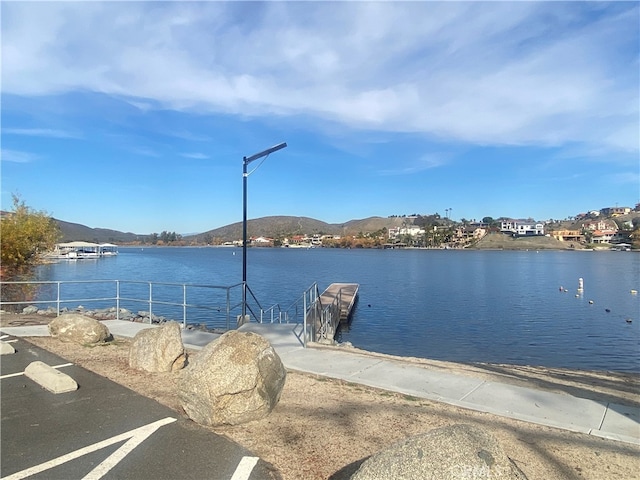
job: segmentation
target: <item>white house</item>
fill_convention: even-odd
[[[527,220],[517,220],[510,219],[501,222],[501,227],[500,231],[504,233],[509,233],[515,236],[521,236],[544,235],[544,224],[534,222]]]
[[[250,242],[252,245],[261,246],[269,246],[273,244],[273,240],[262,236],[255,238],[251,237]]]
[[[425,234],[425,230],[417,226],[411,226],[407,227],[399,227],[389,228],[388,235],[389,239],[395,238],[401,235],[408,235],[414,237]]]

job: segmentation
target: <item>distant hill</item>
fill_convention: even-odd
[[[413,221],[395,217],[391,218],[375,217],[358,220],[353,220],[340,224],[331,224],[318,220],[306,217],[280,216],[270,216],[247,220],[247,232],[249,237],[262,236],[274,238],[285,237],[300,234],[356,235],[361,232],[373,232],[385,228],[400,226],[406,221]],[[242,221],[192,236],[184,237],[185,241],[203,243],[207,239],[214,242],[219,241],[225,242],[242,239]]]
[[[63,220],[54,219],[58,225],[62,236],[60,242],[79,241],[84,241],[98,243],[115,243],[115,244],[136,242],[146,236],[140,235],[128,232],[127,233],[103,228],[91,228],[84,225],[62,221]]]
[[[361,233],[370,233],[390,228],[413,224],[413,217],[374,217],[352,220],[339,224],[332,224],[306,217],[282,216],[270,216],[249,220],[247,224],[248,236],[262,236],[274,238],[281,238],[299,234],[326,234],[346,236],[351,235],[355,236]],[[80,224],[54,219],[60,227],[63,242],[78,240],[100,243],[111,243],[122,244],[142,242],[151,236],[147,234],[138,234],[102,228],[91,228]],[[479,249],[567,248],[566,244],[558,244],[554,239],[547,237],[514,239],[500,234],[487,236],[474,247]],[[197,234],[183,235],[183,240],[188,244],[220,243],[242,239],[242,222],[237,222],[232,224]],[[580,229],[585,220],[578,221],[563,221],[553,225],[553,229]],[[636,223],[640,217],[640,212],[634,212],[614,219],[620,223],[624,221]],[[0,212],[4,216],[8,212]]]
[[[306,217],[280,216],[271,216],[248,220],[247,224],[248,236],[262,236],[274,238],[285,237],[300,234],[356,235],[360,233],[372,232],[401,225],[407,222],[412,223],[412,220],[398,217],[387,218],[377,217],[349,221],[341,224],[331,224],[318,220]],[[54,219],[59,226],[62,236],[60,241],[65,242],[77,240],[99,243],[111,243],[122,244],[139,242],[150,236],[101,228],[92,228],[80,224]],[[224,242],[242,239],[242,222],[238,222],[198,234],[182,236],[186,243],[205,243],[205,238],[210,242]]]

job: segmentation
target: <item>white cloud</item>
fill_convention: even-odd
[[[18,151],[5,149],[1,149],[0,157],[3,162],[20,163],[29,163],[38,159],[39,156],[29,152]]]
[[[524,2],[403,2],[324,2],[66,3],[13,3],[3,4],[2,80],[4,93],[29,96],[86,90],[122,97],[142,110],[163,108],[244,115],[306,115],[331,120],[351,128],[398,132],[415,132],[473,144],[492,145],[517,144],[550,146],[577,142],[604,150],[638,152],[638,105],[638,4],[611,4]]]
[[[446,165],[450,160],[452,155],[447,153],[430,153],[422,156],[413,162],[406,163],[403,165],[401,164],[395,168],[382,170],[378,174],[385,176],[389,176],[413,174],[427,170],[440,167]]]
[[[209,156],[202,153],[198,153],[197,152],[193,153],[182,153],[179,155],[186,158],[195,159],[207,159],[210,157]]]
[[[53,129],[33,128],[3,128],[1,133],[8,135],[15,135],[30,136],[69,139],[75,139],[80,138],[80,135],[69,131]]]
[[[627,184],[636,186],[640,184],[640,174],[636,171],[634,172],[623,172],[615,174],[607,175],[608,180],[613,184],[621,185],[625,185]]]
[[[134,146],[130,147],[126,147],[124,148],[137,155],[139,155],[149,157],[160,157],[161,155],[162,154],[157,151],[143,146]]]

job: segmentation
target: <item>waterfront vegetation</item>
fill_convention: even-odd
[[[7,280],[22,276],[28,275],[33,267],[40,262],[42,254],[53,249],[54,245],[58,241],[60,234],[57,224],[46,212],[36,211],[26,205],[18,196],[13,195],[13,211],[3,214],[0,224],[1,239],[0,274],[0,279]]]
[[[0,245],[0,280],[6,281],[19,280],[33,277],[33,270],[41,261],[41,254],[52,250],[59,237],[59,230],[55,221],[46,212],[36,211],[27,206],[18,196],[13,195],[13,212],[3,213],[0,223],[1,240]],[[13,301],[19,299],[32,300],[37,294],[37,290],[32,284],[4,284],[1,289],[2,301]]]

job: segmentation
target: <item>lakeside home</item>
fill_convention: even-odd
[[[544,225],[541,223],[528,220],[519,220],[509,219],[501,222],[500,232],[505,233],[509,233],[515,236],[528,236],[532,235],[537,236],[545,235],[544,229]]]

